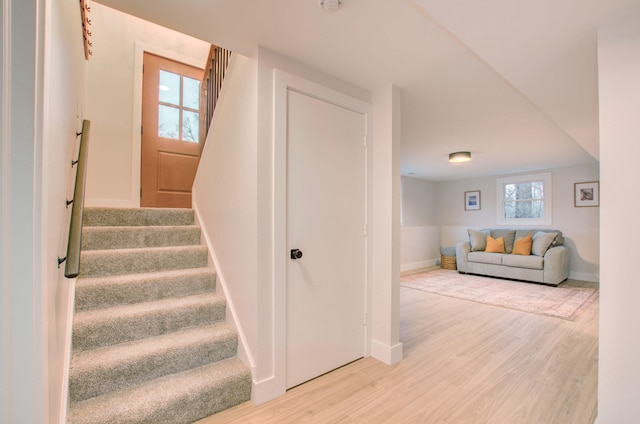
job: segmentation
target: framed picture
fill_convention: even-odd
[[[477,191],[465,191],[465,210],[469,211],[470,210],[481,210],[481,193],[478,189]]]
[[[598,180],[593,182],[583,182],[574,184],[574,207],[594,207],[599,206],[599,184]]]

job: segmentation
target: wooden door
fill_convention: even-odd
[[[365,149],[363,143],[366,131],[365,115],[322,100],[290,90],[288,94],[287,143],[287,227],[288,249],[300,249],[302,257],[289,260],[287,275],[287,389],[292,387],[364,356],[365,338],[364,308],[365,302]]]
[[[144,53],[142,125],[141,180],[141,195],[140,204],[144,207],[168,207],[191,208],[191,191],[200,157],[200,125],[199,121],[200,95],[200,85],[204,70],[148,53]]]

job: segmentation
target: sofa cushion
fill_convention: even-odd
[[[516,230],[505,230],[500,229],[496,230],[491,230],[491,237],[496,238],[500,237],[504,238],[504,251],[510,254],[513,249],[513,243],[516,238]]]
[[[486,248],[486,238],[489,233],[489,230],[476,231],[478,230],[468,229],[469,240],[471,247],[471,251],[484,251]]]
[[[477,252],[470,252],[468,255],[468,261],[473,262],[491,264],[502,265],[502,258],[506,255],[497,253]]]
[[[486,241],[486,247],[485,251],[488,253],[505,253],[504,238],[502,237],[495,239],[491,236],[487,236]]]
[[[557,246],[559,245],[563,245],[564,241],[564,237],[563,236],[562,231],[557,230],[553,229],[541,229],[532,228],[528,229],[516,229],[515,239],[525,237],[528,233],[532,236],[536,234],[537,232],[556,233],[557,236],[553,243],[551,247]]]
[[[532,237],[530,233],[525,237],[519,238],[515,240],[513,249],[511,253],[517,255],[522,255],[527,256],[531,254],[532,242]]]
[[[505,255],[502,259],[502,264],[507,266],[521,268],[535,269],[542,270],[544,263],[543,257],[539,256],[529,255],[531,256],[513,255]]]
[[[558,235],[556,232],[545,232],[539,231],[533,235],[532,242],[532,254],[538,256],[543,256],[546,252],[552,245]]]

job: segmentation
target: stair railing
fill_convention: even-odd
[[[71,163],[72,168],[77,165],[73,198],[66,201],[67,207],[72,204],[69,233],[67,248],[67,255],[63,258],[58,258],[58,268],[66,260],[65,271],[65,277],[70,278],[77,278],[80,268],[80,259],[82,236],[82,228],[84,209],[84,201],[86,177],[86,172],[90,127],[90,120],[83,120],[82,129],[81,133],[76,133],[76,136],[81,136],[79,148],[78,159]]]
[[[203,148],[209,128],[211,124],[215,107],[219,97],[230,60],[232,52],[226,49],[212,45],[208,57],[201,85],[201,129],[200,133],[202,136],[201,145]]]

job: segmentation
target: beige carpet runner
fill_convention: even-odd
[[[594,301],[598,298],[598,290],[590,288],[569,287],[561,285],[557,287],[465,274],[460,274],[456,271],[439,269],[436,269],[401,277],[401,286],[427,292],[491,305],[560,318],[573,321]]]
[[[251,374],[249,368],[237,357],[238,333],[225,321],[226,301],[221,291],[216,291],[216,274],[208,265],[208,252],[206,246],[200,244],[200,228],[194,225],[194,211],[184,209],[129,209],[85,208],[80,273],[76,287],[72,342],[73,348],[69,381],[68,424],[183,424],[190,423],[250,399],[251,393]]]

